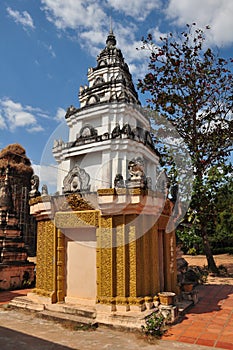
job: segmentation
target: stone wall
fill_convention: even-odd
[[[24,288],[32,287],[34,283],[35,278],[34,263],[33,263],[28,262],[23,265],[13,265],[1,264],[0,267],[0,290],[6,290]]]

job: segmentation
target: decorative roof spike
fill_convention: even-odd
[[[109,34],[106,41],[107,47],[115,47],[116,45],[116,40],[115,36],[113,32],[112,25],[112,19],[110,16],[110,27]]]
[[[110,28],[109,33],[112,34],[113,34],[112,23],[112,18],[110,15]]]

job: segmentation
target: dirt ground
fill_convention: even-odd
[[[222,254],[220,255],[215,255],[214,258],[217,266],[223,266],[226,268],[227,272],[219,276],[214,276],[210,273],[207,280],[207,284],[228,284],[233,285],[233,255],[226,254]],[[202,268],[202,267],[207,266],[207,261],[205,256],[203,255],[192,256],[188,255],[183,255],[182,257],[188,262],[189,266],[198,266]]]

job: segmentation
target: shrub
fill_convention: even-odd
[[[165,332],[166,331],[165,326],[165,318],[162,314],[161,312],[153,312],[153,313],[146,317],[145,321],[146,325],[142,327],[143,333],[144,331],[146,335],[149,335],[157,337],[161,337]]]

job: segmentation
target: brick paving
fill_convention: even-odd
[[[24,321],[21,312],[13,311],[4,311],[5,316],[9,314],[9,320],[8,325],[4,316],[3,323],[0,316],[0,348],[3,350],[11,350],[15,349],[20,350],[19,344],[14,348],[13,343],[7,347],[2,346],[1,341],[1,334],[8,331],[9,335],[5,334],[5,339],[13,339],[13,334],[18,338],[21,331],[26,331],[31,334],[33,322],[36,322],[34,336],[29,337],[21,343],[27,344],[27,349],[37,350],[36,344],[38,343],[38,350],[42,346],[44,350],[49,349],[94,349],[121,349],[165,349],[169,348],[186,349],[202,349],[217,348],[233,350],[233,278],[227,279],[211,278],[208,283],[197,287],[199,298],[199,302],[195,305],[181,318],[177,324],[173,325],[157,344],[149,345],[143,340],[136,338],[134,334],[127,333],[127,336],[118,331],[98,329],[96,332],[83,332],[69,333],[70,341],[62,340],[58,341],[59,335],[64,335],[68,330],[58,330],[56,334],[53,326],[48,328],[52,324],[45,320],[33,321],[32,316],[24,315]],[[15,297],[26,295],[30,291],[29,289],[3,292],[0,292],[0,305],[6,304]],[[195,257],[190,259],[189,264],[203,266],[204,257],[200,258]],[[227,261],[228,257],[222,257],[221,263],[227,266]],[[11,323],[11,319],[17,323],[18,316],[18,325],[12,328]],[[31,325],[27,331],[27,325],[22,322],[27,322]],[[230,268],[232,264],[233,257],[230,257]],[[9,333],[14,329],[15,333]],[[28,346],[31,341],[32,347]],[[21,317],[22,321],[20,326]]]
[[[214,348],[219,348],[233,350],[233,285],[221,285],[210,284],[208,285],[204,285],[197,287],[199,292],[199,302],[188,311],[180,322],[172,326],[167,333],[163,336],[162,340],[183,342],[185,343],[208,346]]]
[[[20,290],[4,291],[0,291],[0,305],[2,305],[6,304],[14,298],[18,296],[26,296],[29,291],[30,293],[30,289],[22,289],[24,290]]]

